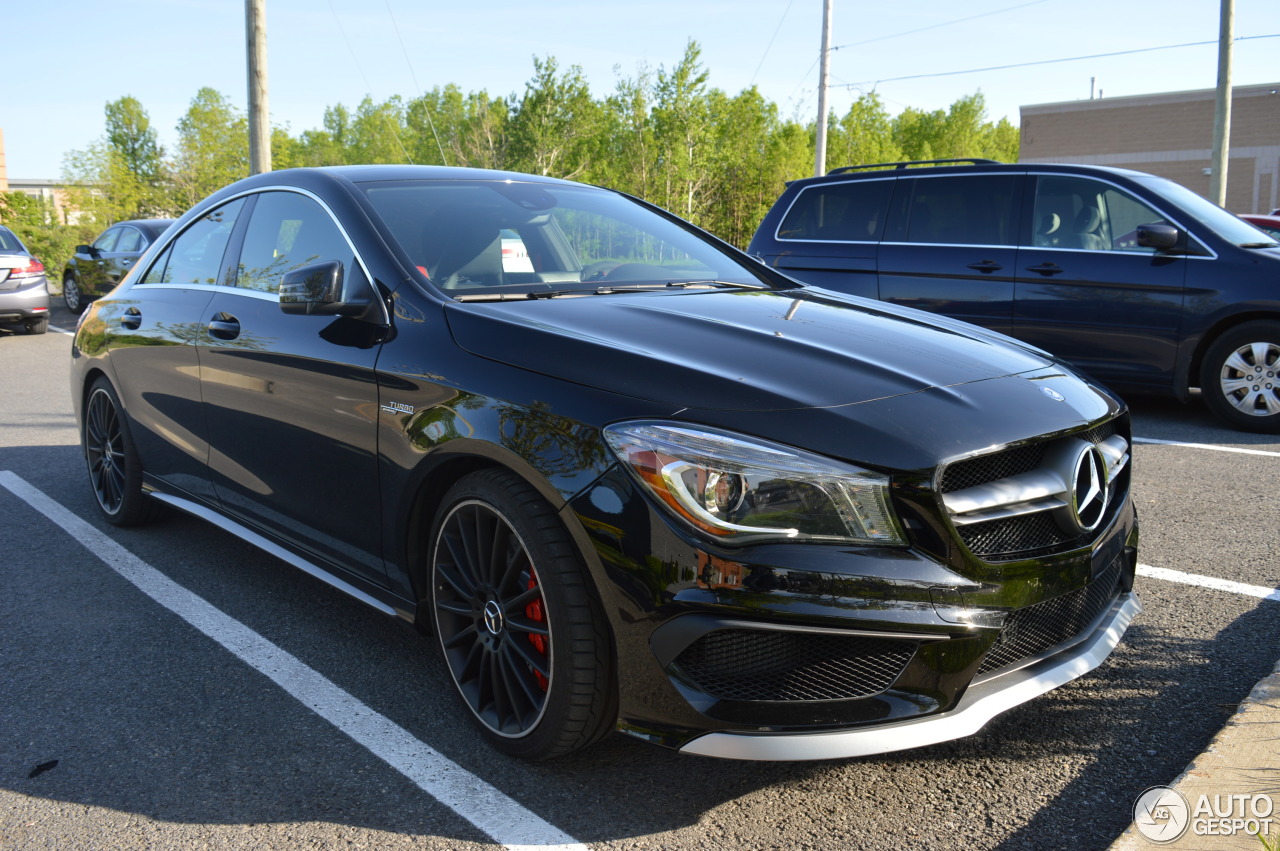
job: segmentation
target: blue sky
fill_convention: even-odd
[[[296,133],[320,126],[325,106],[342,103],[353,109],[366,94],[379,101],[397,93],[407,98],[451,81],[466,91],[486,90],[495,96],[522,92],[533,71],[532,56],[554,56],[562,66],[580,65],[598,96],[611,92],[619,76],[634,76],[640,67],[675,66],[689,38],[700,42],[712,85],[734,94],[754,84],[787,115],[810,120],[816,112],[822,0],[655,0],[647,3],[490,0],[468,3],[421,0],[267,0],[271,118]],[[835,0],[831,105],[841,113],[860,92],[875,89],[893,113],[907,106],[933,110],[981,89],[992,118],[1006,117],[1016,124],[1020,105],[1088,99],[1092,80],[1105,97],[1214,87],[1216,75],[1219,2],[1174,0],[1160,4],[1098,0],[915,0],[909,3],[856,4]],[[103,135],[103,105],[128,94],[141,100],[164,143],[172,144],[175,125],[200,87],[211,86],[245,108],[244,7],[240,0],[54,0],[44,3],[10,0],[4,13],[6,81],[0,111],[10,178],[58,178],[67,151],[84,148]],[[1280,82],[1280,37],[1237,41],[1234,74],[1237,85]],[[1242,38],[1280,34],[1280,13],[1272,0],[1236,0],[1235,35]],[[905,80],[895,78],[1201,42],[1214,44],[1044,65]]]

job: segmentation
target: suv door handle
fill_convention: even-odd
[[[223,340],[234,340],[240,335],[241,325],[235,317],[224,313],[220,313],[215,315],[208,325],[208,330],[211,336]]]
[[[130,330],[136,330],[141,327],[142,317],[141,312],[135,307],[130,307],[121,318],[121,326]]]
[[[994,272],[1002,269],[1003,265],[991,260],[984,260],[976,263],[968,264],[967,268],[986,273]]]
[[[1049,276],[1061,273],[1065,270],[1056,264],[1051,262],[1046,262],[1038,265],[1027,267],[1027,271],[1035,272],[1045,276]]]

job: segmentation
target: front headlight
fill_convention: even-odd
[[[753,438],[701,427],[652,422],[629,422],[606,427],[603,436],[624,467],[676,517],[695,530],[725,544],[746,544],[775,539],[867,544],[905,544],[888,501],[889,477],[807,452]]]

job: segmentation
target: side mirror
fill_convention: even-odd
[[[366,311],[370,303],[367,297],[348,298],[344,290],[344,269],[341,261],[329,261],[295,269],[284,273],[279,288],[280,310],[287,314],[305,315],[358,316]]]
[[[1143,224],[1136,227],[1137,244],[1142,247],[1153,248],[1159,251],[1169,251],[1177,248],[1181,238],[1181,233],[1176,227],[1166,224]]]
[[[81,244],[75,247],[75,253],[92,257],[95,253],[95,249],[93,249],[91,245]]]

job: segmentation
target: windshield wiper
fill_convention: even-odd
[[[695,281],[674,281],[661,284],[642,284],[610,285],[580,289],[567,289],[513,293],[481,293],[457,295],[453,297],[455,301],[472,302],[535,300],[563,297],[613,294],[618,293],[663,291],[671,289],[704,288],[734,288],[758,290],[766,289],[765,285],[756,284],[728,282],[714,280],[697,280]]]

